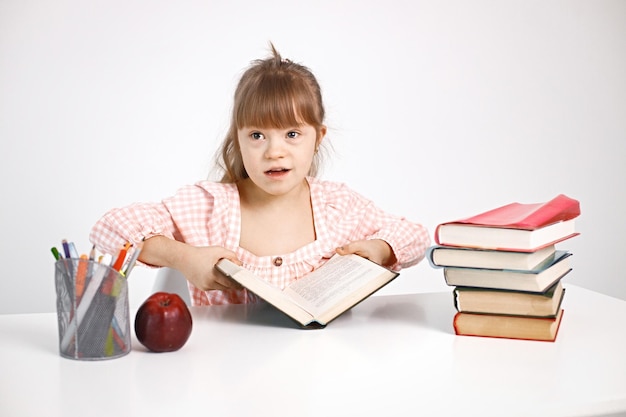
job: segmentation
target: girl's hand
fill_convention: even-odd
[[[336,249],[336,252],[341,255],[351,254],[355,254],[370,260],[380,265],[388,267],[394,265],[397,261],[394,252],[387,242],[381,239],[373,239],[369,240],[362,240],[354,241]]]
[[[226,258],[240,265],[241,263],[237,258],[234,252],[219,246],[203,247],[197,247],[189,246],[184,257],[185,260],[184,265],[180,265],[180,270],[187,279],[199,289],[203,291],[212,290],[242,289],[239,284],[222,274],[215,268],[215,264],[221,259]]]
[[[173,268],[179,271],[193,284],[202,291],[210,290],[241,289],[240,285],[225,276],[215,269],[215,265],[220,259],[225,258],[229,259],[237,264],[241,264],[235,253],[223,247],[218,246],[202,247],[197,247],[162,236],[154,236],[144,241],[143,248],[139,256],[139,260],[150,265]]]

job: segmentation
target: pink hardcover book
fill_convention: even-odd
[[[474,216],[459,220],[449,223],[458,223],[511,228],[533,230],[550,224],[575,218],[580,215],[580,206],[579,202],[561,194],[549,201],[544,203],[525,204],[521,203],[512,203]]]
[[[523,203],[512,203],[466,218],[450,222],[443,223],[437,226],[434,235],[436,243],[441,245],[528,251],[532,251],[549,244],[567,239],[578,234],[574,229],[573,220],[581,214],[580,205],[578,201],[561,194],[547,202],[527,204]],[[517,236],[525,241],[510,240],[508,236]]]

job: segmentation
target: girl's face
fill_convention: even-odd
[[[252,126],[248,126],[238,130],[238,140],[244,166],[251,181],[261,190],[270,195],[277,196],[287,194],[302,185],[304,178],[308,175],[318,143],[316,130],[312,125],[303,124],[289,128],[260,128]]]

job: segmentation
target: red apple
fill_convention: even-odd
[[[158,292],[149,296],[138,309],[135,318],[135,333],[139,342],[152,352],[169,352],[178,350],[187,342],[192,330],[192,316],[186,304],[180,296],[174,293]]]

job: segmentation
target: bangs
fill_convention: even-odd
[[[308,124],[318,128],[322,123],[322,116],[318,114],[318,99],[303,82],[283,76],[274,76],[272,77],[264,77],[252,88],[242,91],[238,101],[239,105],[234,111],[234,121],[238,129],[248,126],[263,128],[287,128],[304,124]]]

